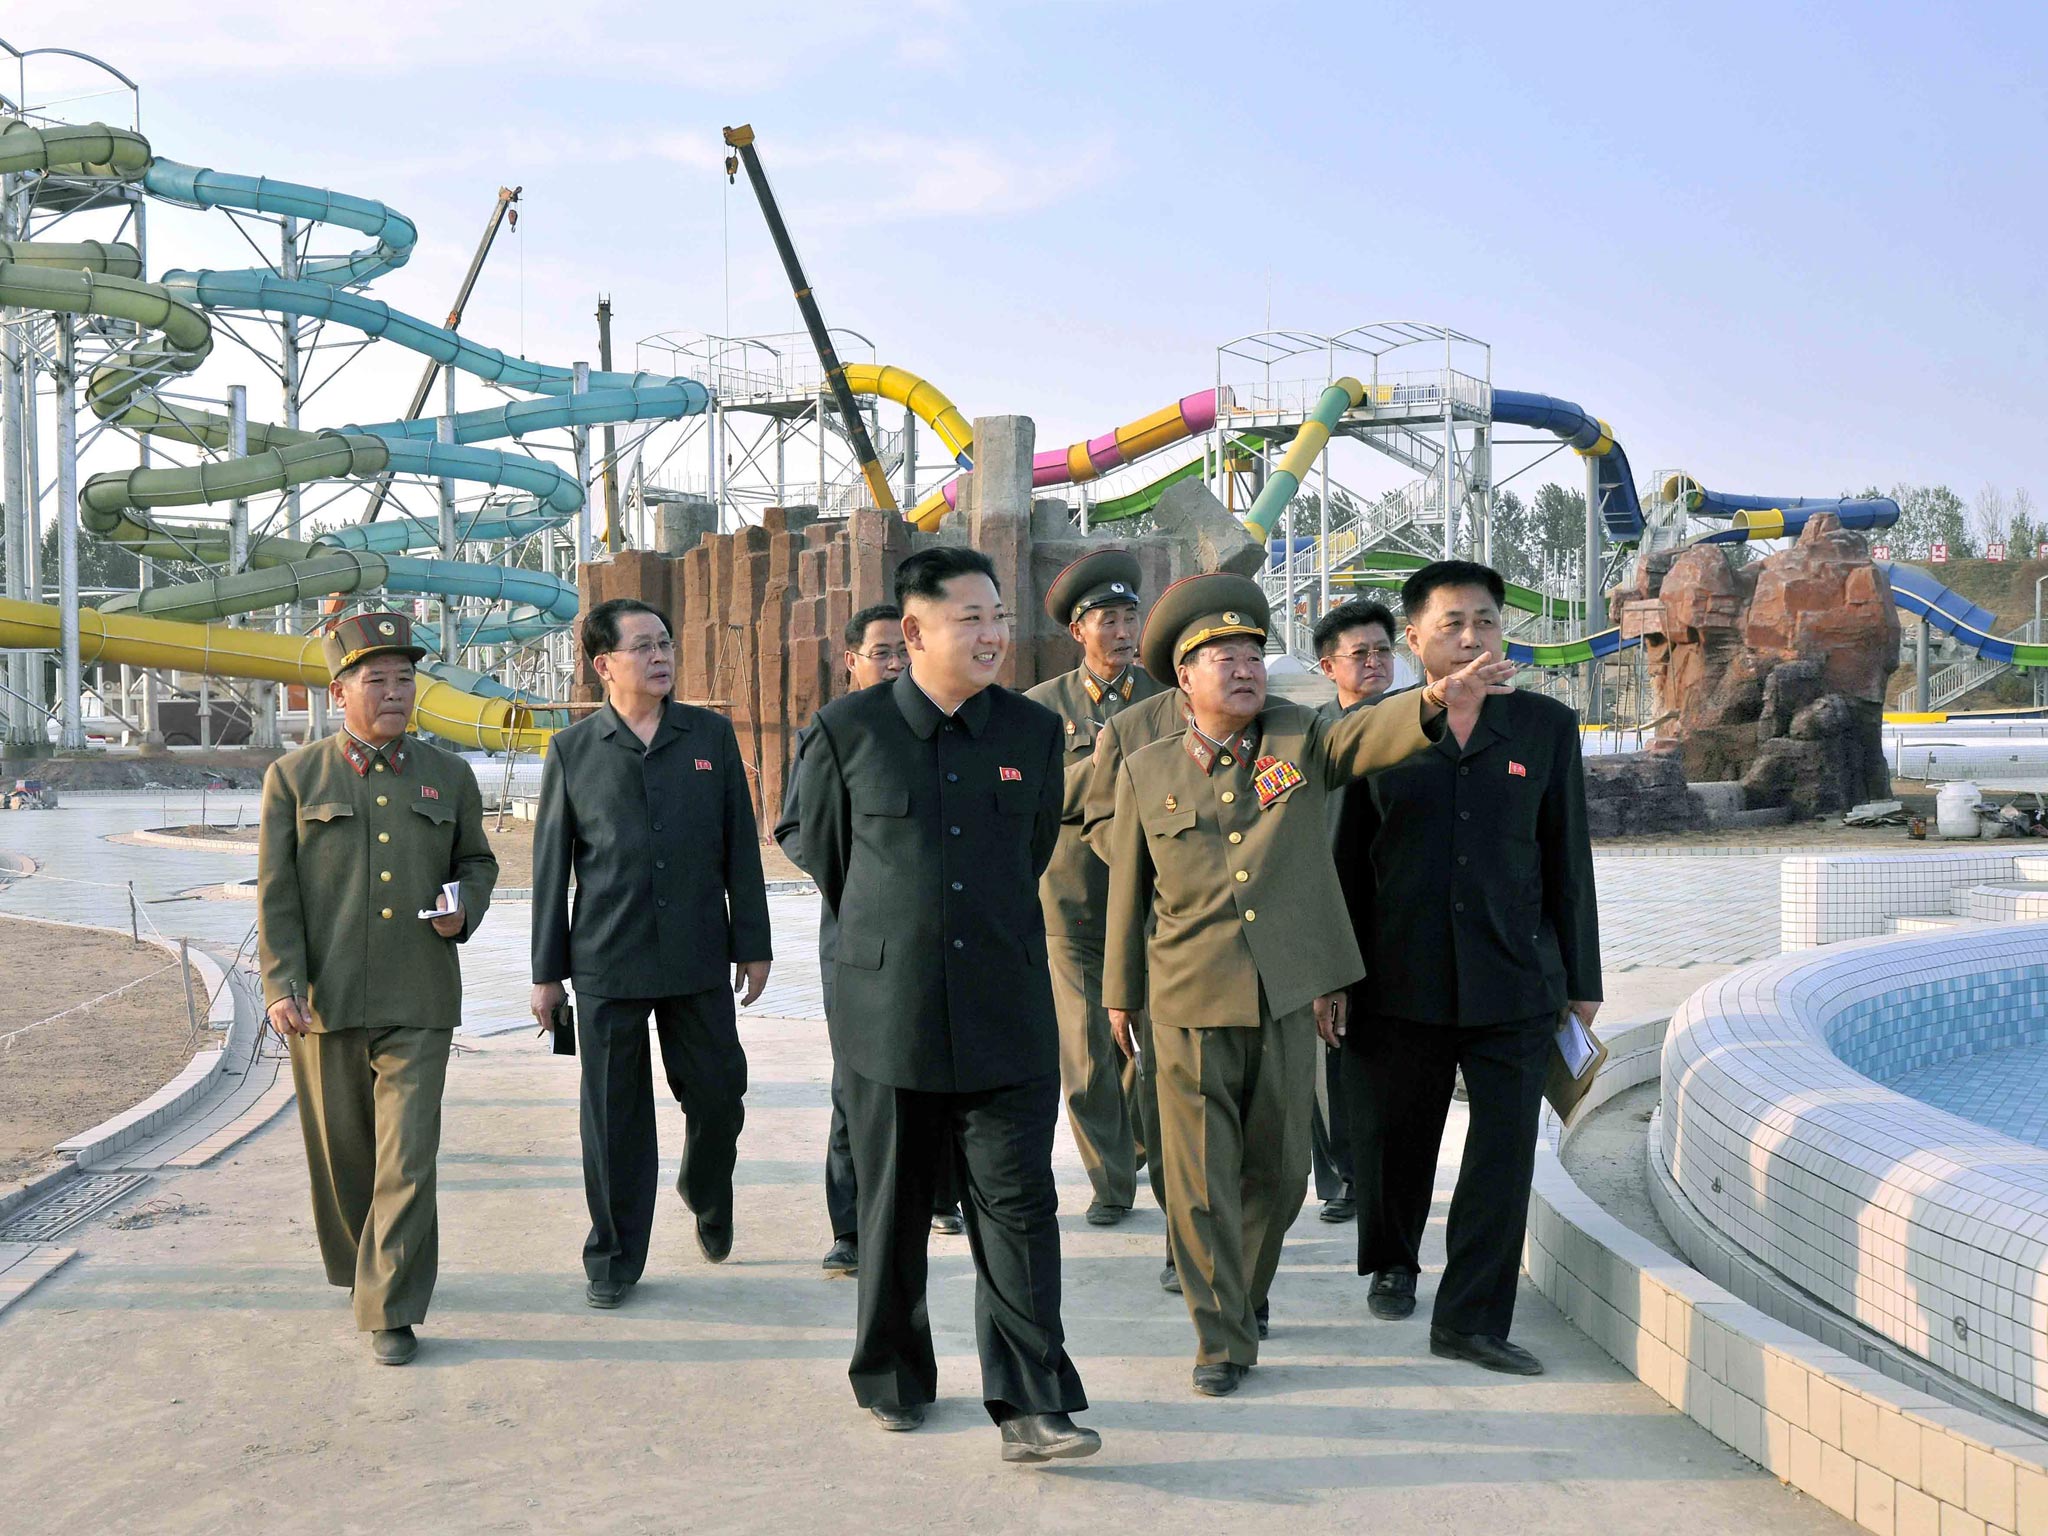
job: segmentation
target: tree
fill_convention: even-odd
[[[2004,494],[1995,486],[1987,482],[1979,489],[1971,509],[1971,531],[1980,545],[1987,545],[2006,536],[2009,525],[2008,505]]]
[[[1969,508],[1948,486],[1916,486],[1900,483],[1888,493],[1901,509],[1899,521],[1885,538],[1903,558],[1929,559],[1936,541],[1945,542],[1949,559],[1975,558],[1980,551],[1970,525]]]

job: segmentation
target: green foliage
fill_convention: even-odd
[[[1546,572],[1554,576],[1559,569],[1583,557],[1585,509],[1584,494],[1549,482],[1539,488],[1532,503],[1525,503],[1513,490],[1501,490],[1493,496],[1492,562],[1508,580],[1531,586],[1542,586]]]
[[[1982,552],[1973,532],[1969,508],[1955,492],[1945,485],[1919,486],[1900,483],[1886,493],[1870,487],[1863,494],[1867,496],[1889,495],[1900,507],[1900,517],[1893,529],[1879,533],[1876,538],[1890,546],[1896,558],[1924,561],[1929,559],[1935,541],[1946,542],[1949,560],[1977,558]]]

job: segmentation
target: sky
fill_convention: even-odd
[[[1812,496],[1902,481],[2048,489],[2042,442],[2048,11],[2036,5],[1318,5],[891,3],[624,6],[364,0],[338,7],[103,1],[0,19],[8,43],[98,53],[141,83],[141,126],[162,156],[372,195],[405,211],[423,232],[414,260],[371,290],[396,308],[440,318],[501,183],[523,185],[521,225],[492,256],[462,329],[474,338],[552,362],[594,357],[596,294],[611,294],[622,363],[636,338],[676,328],[741,334],[792,329],[790,293],[746,183],[726,184],[720,126],[749,121],[829,321],[873,338],[878,358],[932,378],[967,414],[1033,415],[1042,447],[1097,434],[1215,381],[1217,344],[1271,325],[1327,333],[1372,320],[1429,320],[1487,341],[1495,384],[1565,396],[1610,422],[1640,477],[1680,467],[1718,490]],[[313,426],[397,415],[418,364],[374,355],[306,414]],[[153,211],[151,270],[252,260],[222,218]],[[265,386],[224,348],[202,382],[248,382],[259,415]],[[56,108],[84,119],[128,110],[105,98]],[[1524,478],[1578,481],[1567,455]]]

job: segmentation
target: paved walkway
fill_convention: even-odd
[[[1189,1392],[1192,1338],[1182,1302],[1156,1288],[1163,1227],[1147,1196],[1126,1226],[1106,1231],[1082,1223],[1086,1186],[1064,1128],[1058,1138],[1067,1328],[1107,1446],[1097,1460],[1043,1469],[1005,1468],[978,1400],[972,1341],[972,1277],[963,1239],[933,1239],[932,1307],[944,1398],[919,1434],[883,1436],[853,1406],[844,1375],[855,1288],[818,1277],[828,1237],[819,1186],[830,1066],[818,1006],[813,898],[775,898],[779,964],[769,995],[742,1022],[752,1066],[734,1260],[716,1269],[700,1261],[679,1204],[665,1195],[648,1279],[619,1313],[584,1308],[578,1254],[583,1228],[573,1069],[512,1028],[525,987],[523,905],[505,903],[465,953],[473,1041],[450,1073],[442,1171],[443,1277],[419,1362],[402,1372],[373,1369],[340,1295],[320,1283],[295,1120],[286,1114],[213,1167],[157,1176],[111,1216],[63,1235],[79,1253],[0,1320],[0,1400],[8,1406],[9,1532],[419,1529],[558,1533],[797,1529],[1586,1532],[1842,1532],[1848,1527],[1675,1415],[1525,1286],[1515,1333],[1551,1365],[1540,1381],[1495,1377],[1430,1357],[1425,1322],[1373,1323],[1352,1265],[1354,1229],[1322,1225],[1311,1204],[1289,1238],[1263,1363],[1237,1398],[1209,1401]],[[162,860],[189,864],[159,884],[194,883],[247,860],[96,843],[135,809],[101,807],[0,823],[4,846],[120,882]],[[1601,861],[1605,901],[1696,901],[1702,884],[1637,858]],[[1424,1307],[1442,1256],[1441,1205],[1425,1252]],[[1464,1130],[1455,1112],[1438,1182],[1447,1195]],[[1730,964],[1753,939],[1728,934],[1701,961]],[[188,904],[169,910],[201,924],[249,922]],[[678,1115],[660,1120],[671,1172],[682,1138]],[[0,911],[22,903],[40,876],[0,893]],[[77,893],[64,915],[104,921]]]

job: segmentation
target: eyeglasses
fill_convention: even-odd
[[[1390,645],[1377,645],[1358,650],[1333,652],[1330,659],[1342,662],[1358,662],[1370,660],[1388,660],[1394,656],[1394,648]]]
[[[632,657],[637,661],[643,662],[654,656],[672,656],[676,650],[676,643],[671,639],[637,643],[633,646],[602,653],[612,655],[622,654]]]
[[[891,648],[880,648],[870,651],[856,651],[855,654],[872,663],[879,665],[894,661],[907,661],[910,656],[906,646],[898,646]]]

